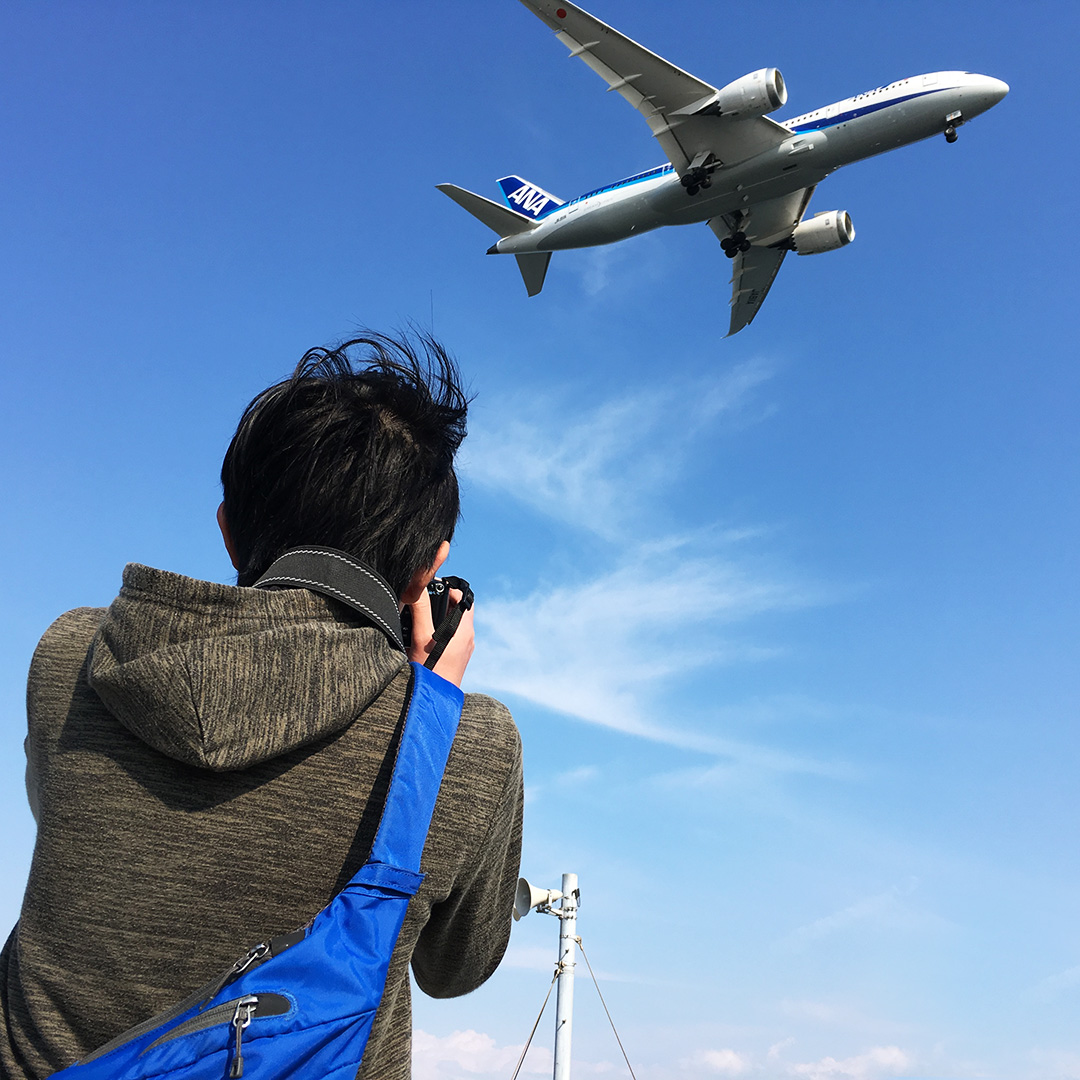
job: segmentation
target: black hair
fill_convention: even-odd
[[[285,549],[307,543],[342,549],[377,570],[401,598],[415,572],[431,566],[442,541],[451,539],[459,516],[459,494],[453,459],[466,433],[467,402],[454,361],[430,334],[411,333],[398,340],[378,333],[367,332],[332,349],[314,347],[304,355],[291,377],[262,391],[246,408],[222,464],[224,510],[238,565],[238,586],[252,585]]]

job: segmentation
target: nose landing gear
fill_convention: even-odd
[[[945,124],[944,133],[946,141],[951,144],[956,142],[958,138],[957,129],[964,121],[962,112],[956,111],[945,116]]]

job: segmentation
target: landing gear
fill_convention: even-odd
[[[962,111],[957,110],[945,116],[945,123],[944,134],[947,142],[952,143],[956,142],[958,137],[956,128],[965,122]]]
[[[949,143],[955,143],[959,137],[955,127],[951,124],[944,129],[945,140]]]
[[[718,168],[721,164],[712,153],[702,152],[695,156],[688,169],[680,178],[680,182],[690,197],[697,194],[699,190],[706,189],[711,185],[711,174],[714,168]]]
[[[699,167],[690,170],[680,178],[680,182],[689,196],[696,195],[700,189],[706,189],[711,186],[711,178],[707,169],[703,167]]]
[[[728,258],[733,259],[741,252],[746,252],[750,250],[751,244],[743,231],[737,231],[730,236],[721,240],[720,244],[723,251]]]

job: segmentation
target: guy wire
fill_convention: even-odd
[[[517,1080],[517,1077],[543,1014],[550,996],[551,991],[554,986],[559,974],[559,969],[557,966],[550,985],[549,986],[539,1013],[530,1033],[514,1071],[510,1080]]]
[[[588,958],[581,939],[577,936],[576,941],[580,949],[596,988],[602,1004],[632,1078],[637,1080],[613,1021]]]

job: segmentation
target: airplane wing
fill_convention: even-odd
[[[735,334],[753,320],[770,289],[788,250],[784,245],[802,218],[814,190],[812,186],[779,198],[763,201],[735,214],[709,219],[708,224],[718,239],[724,240],[737,231],[743,232],[752,245],[748,251],[738,253],[733,260],[731,315],[728,337]]]
[[[558,39],[570,49],[570,57],[579,57],[643,115],[673,166],[682,175],[699,154],[712,154],[723,163],[731,164],[777,146],[792,133],[765,116],[728,121],[714,115],[694,115],[710,103],[718,89],[673,65],[566,0],[520,0],[523,4],[556,32]]]

